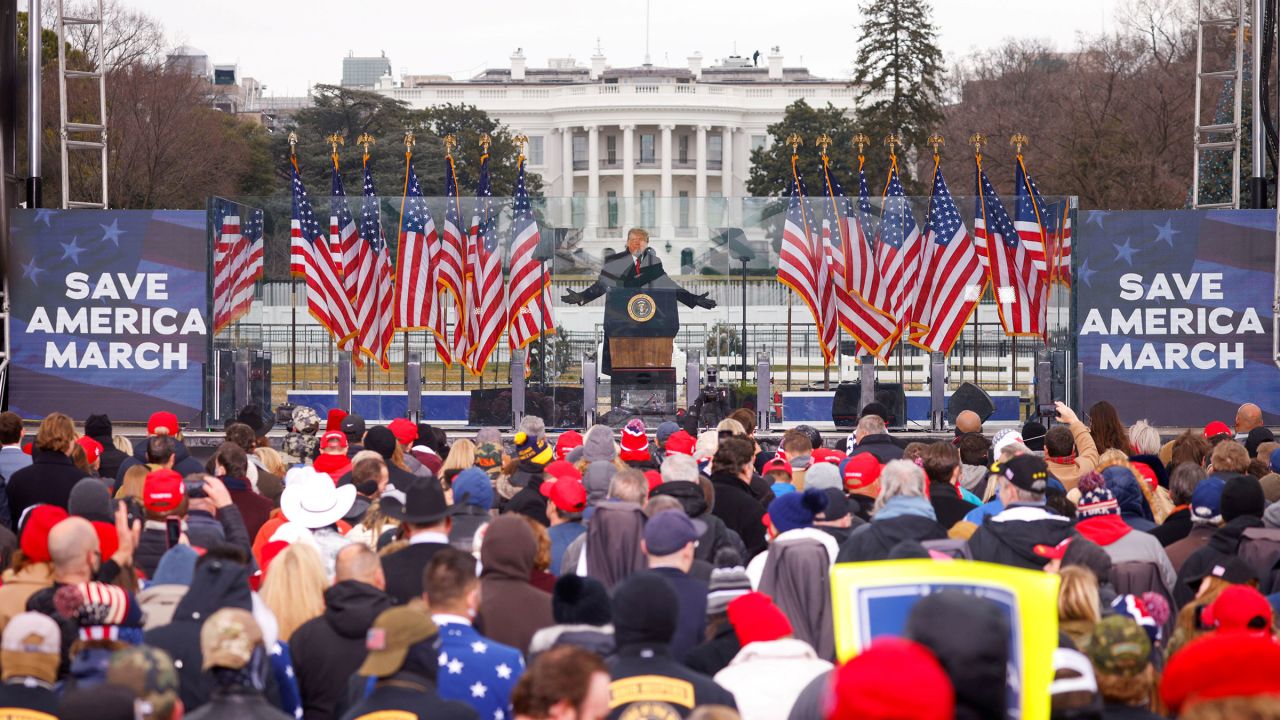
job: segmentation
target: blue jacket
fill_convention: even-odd
[[[561,561],[569,545],[578,537],[587,532],[582,522],[567,522],[548,528],[548,533],[551,543],[551,565],[549,570],[552,575],[559,577]]]
[[[511,707],[511,694],[525,667],[521,651],[485,637],[469,624],[450,622],[437,614],[433,618],[439,626],[439,647],[437,684],[440,697],[463,702],[475,709],[481,719],[514,717]]]

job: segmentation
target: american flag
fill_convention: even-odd
[[[1040,336],[1044,327],[1042,305],[1045,294],[1045,288],[1027,250],[1021,241],[1015,226],[982,168],[980,158],[975,165],[976,192],[975,225],[974,234],[977,246],[984,249],[987,257],[988,273],[1003,326],[1007,335]]]
[[[822,217],[822,235],[825,248],[829,254],[832,268],[830,285],[833,289],[837,321],[853,337],[864,350],[873,354],[878,354],[894,335],[894,325],[890,320],[870,307],[860,296],[854,283],[863,271],[857,264],[862,261],[856,248],[859,243],[866,247],[862,238],[853,236],[852,227],[858,224],[857,211],[851,199],[845,196],[837,179],[831,173],[824,157],[824,183],[826,195]]]
[[[550,275],[544,271],[541,261],[535,258],[540,239],[540,232],[526,188],[524,159],[521,155],[518,159],[516,186],[512,209],[510,275],[508,286],[510,314],[509,344],[512,349],[525,348],[544,334],[553,334],[555,330],[550,293]],[[526,371],[530,365],[526,354]]]
[[[840,313],[838,307],[836,283],[839,277],[840,270],[836,263],[834,243],[840,243],[838,218],[825,212],[831,206],[825,185],[826,168],[824,167],[823,194],[817,198],[813,198],[809,205],[809,216],[813,223],[810,227],[810,240],[813,245],[813,255],[818,302],[821,318],[819,324],[819,340],[828,363],[839,355]]]
[[[875,218],[869,197],[869,191],[864,166],[864,159],[860,154],[858,176],[858,213],[846,213],[846,220],[850,226],[850,236],[856,240],[853,244],[854,258],[852,282],[856,293],[871,307],[870,298],[874,297],[878,278],[875,262],[874,228]]]
[[[1037,189],[1026,171],[1021,154],[1016,157],[1015,180],[1015,187],[1016,198],[1014,224],[1019,236],[1042,281],[1047,284],[1049,273],[1046,256],[1048,251],[1050,226],[1056,224],[1052,218],[1046,217],[1046,209]]]
[[[1072,284],[1071,269],[1072,241],[1072,227],[1070,211],[1070,200],[1065,199],[1049,205],[1051,215],[1058,219],[1057,231],[1055,236],[1051,237],[1052,244],[1050,257],[1051,265],[1050,282],[1059,282],[1069,288]]]
[[[335,254],[342,276],[344,290],[353,305],[357,302],[357,283],[360,243],[355,220],[349,208],[343,182],[340,175],[338,161],[335,154],[332,166],[332,182],[330,224],[330,251]]]
[[[908,326],[918,287],[916,280],[919,276],[923,240],[898,175],[896,161],[893,162],[886,187],[876,252],[876,265],[879,277],[872,305],[896,321],[898,336]]]
[[[935,173],[925,235],[925,262],[919,301],[916,305],[911,343],[930,351],[949,353],[978,304],[985,287],[985,278],[977,251],[968,234],[940,169],[935,162]]]
[[[822,263],[818,248],[814,248],[813,237],[803,195],[804,191],[796,166],[796,158],[792,157],[793,178],[790,185],[787,211],[785,216],[777,277],[778,281],[796,293],[809,309],[817,327],[825,362],[828,366],[833,359],[835,348],[827,344],[828,330],[826,316],[823,312],[819,278]]]
[[[490,355],[507,329],[506,301],[501,246],[498,239],[497,224],[498,214],[494,204],[489,168],[489,155],[486,151],[481,158],[475,209],[471,226],[471,239],[468,246],[468,267],[467,278],[469,298],[468,333],[469,344],[465,363],[476,377],[482,375]]]
[[[395,301],[395,325],[397,330],[404,331],[429,329],[429,313],[436,294],[432,271],[434,254],[440,242],[432,216],[422,194],[422,189],[413,166],[412,159],[409,155],[406,160],[405,195],[402,206],[396,268]]]
[[[452,303],[441,297],[433,303],[429,323],[435,336],[447,346],[446,353],[441,359],[448,365],[452,358],[465,362],[467,343],[465,261],[467,257],[467,238],[461,218],[460,203],[452,155],[446,155],[446,210],[439,253],[434,258],[438,289],[449,292]],[[452,338],[448,338],[448,325],[447,310],[451,305],[455,311],[454,333]],[[442,347],[438,341],[438,350]]]
[[[242,224],[238,205],[219,200],[216,211],[221,218],[217,223],[219,234],[214,253],[214,332],[219,332],[247,314],[252,305],[254,284],[263,277],[263,210],[251,209]]]
[[[379,204],[369,165],[366,157],[363,176],[363,200],[358,235],[360,241],[356,274],[356,300],[354,304],[359,335],[358,346],[360,351],[377,361],[382,369],[389,369],[390,365],[387,351],[394,334],[394,323],[392,271],[385,240],[381,232]]]
[[[356,336],[355,314],[342,285],[338,266],[329,248],[326,234],[316,219],[311,203],[295,164],[292,175],[291,268],[293,274],[304,278],[306,283],[308,311],[331,335],[340,348]]]

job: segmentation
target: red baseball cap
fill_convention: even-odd
[[[99,550],[101,558],[108,559],[119,549],[119,542],[115,524],[102,521],[90,521],[99,540]]]
[[[821,447],[813,450],[811,456],[812,462],[827,462],[838,465],[847,458],[845,453],[832,449]]]
[[[1201,619],[1205,625],[1214,627],[1220,632],[1242,632],[1269,635],[1272,627],[1273,612],[1270,603],[1259,591],[1249,585],[1231,585],[1222,591],[1216,600],[1204,609]]]
[[[771,472],[777,471],[784,472],[789,476],[793,475],[790,463],[784,456],[782,457],[775,456],[769,460],[764,464],[762,474],[766,475]]]
[[[408,445],[418,438],[418,429],[416,425],[407,419],[403,418],[397,418],[390,422],[387,427],[392,433],[401,445]]]
[[[586,507],[587,497],[585,489],[580,480],[570,477],[565,477],[551,482],[544,482],[540,488],[541,494],[549,499],[561,513],[581,513]]]
[[[1220,435],[1232,435],[1232,430],[1226,423],[1219,421],[1213,421],[1206,425],[1204,429],[1204,438],[1211,438]]]
[[[1063,559],[1073,539],[1069,537],[1054,545],[1037,544],[1033,547],[1033,551],[1037,556],[1051,560],[1055,559],[1059,560]]]
[[[328,411],[325,430],[326,432],[340,430],[342,421],[347,416],[347,412],[338,408],[333,408]]]
[[[84,449],[88,464],[91,465],[99,460],[104,449],[101,443],[87,436],[80,436],[77,440],[78,444]]]
[[[923,645],[901,638],[883,636],[876,639],[858,655],[833,671],[829,682],[827,719],[832,720],[885,720],[910,717],[919,720],[949,720],[954,717],[955,693],[951,680],[933,653]]]
[[[575,430],[570,430],[563,433],[557,438],[555,446],[555,456],[557,460],[565,460],[570,452],[574,449],[583,445],[583,436]]]
[[[172,436],[177,434],[179,430],[179,425],[178,420],[175,414],[167,411],[161,411],[152,414],[149,419],[147,429],[148,435],[157,435],[161,429],[165,430],[167,434]]]
[[[679,430],[669,436],[664,444],[664,451],[666,456],[671,456],[679,454],[692,456],[696,446],[696,439],[684,430]]]
[[[663,483],[660,471],[651,469],[645,471],[643,473],[648,483],[648,489],[651,491]]]
[[[338,430],[326,431],[321,439],[321,447],[328,447],[335,445],[344,448],[348,447],[348,441],[345,434]]]
[[[572,479],[581,481],[582,477],[581,471],[574,465],[564,460],[555,460],[548,464],[543,470],[544,476],[549,476],[557,480]]]
[[[1213,699],[1235,697],[1274,696],[1280,702],[1280,644],[1265,634],[1251,635],[1236,633],[1213,632],[1191,641],[1170,658],[1160,685],[1160,695],[1171,714],[1177,715],[1192,705]]]
[[[178,508],[183,498],[185,490],[182,475],[175,471],[167,469],[160,469],[147,474],[144,481],[143,494],[143,505],[149,511],[161,513],[171,511]]]
[[[870,453],[861,453],[848,458],[843,465],[842,472],[845,489],[849,491],[860,489],[871,485],[878,481],[882,467],[878,460]]]

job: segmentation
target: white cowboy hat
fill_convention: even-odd
[[[311,472],[310,477],[291,471],[293,476],[287,484],[281,496],[280,509],[290,523],[296,523],[308,529],[316,529],[333,525],[348,513],[356,499],[356,487],[350,484],[337,488],[328,474],[321,474],[309,468]]]

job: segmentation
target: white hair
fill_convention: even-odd
[[[543,439],[546,435],[546,429],[544,420],[540,417],[533,415],[527,415],[522,418],[518,429],[537,439]]]
[[[725,418],[719,422],[716,428],[716,432],[723,431],[727,431],[731,432],[735,435],[742,436],[746,436],[746,432],[745,428],[738,420],[731,418]]]
[[[666,458],[662,463],[660,472],[663,482],[680,482],[699,483],[699,472],[696,461],[690,456],[682,454],[678,454]]]
[[[893,460],[886,464],[882,469],[879,480],[880,484],[880,492],[874,504],[873,514],[878,513],[892,497],[925,497],[925,475],[923,470],[912,461],[904,460]]]
[[[1145,454],[1154,455],[1158,453],[1162,445],[1160,434],[1155,428],[1150,425],[1146,419],[1141,419],[1132,424],[1129,430],[1129,437],[1131,445],[1137,449],[1137,454]]]
[[[887,432],[886,426],[884,420],[878,416],[874,415],[867,415],[860,419],[858,423],[857,430],[862,432],[865,435],[872,435],[883,434]]]
[[[719,438],[718,431],[714,430],[708,430],[703,432],[698,436],[696,444],[694,457],[697,459],[710,458],[714,457],[718,449],[718,442]]]

